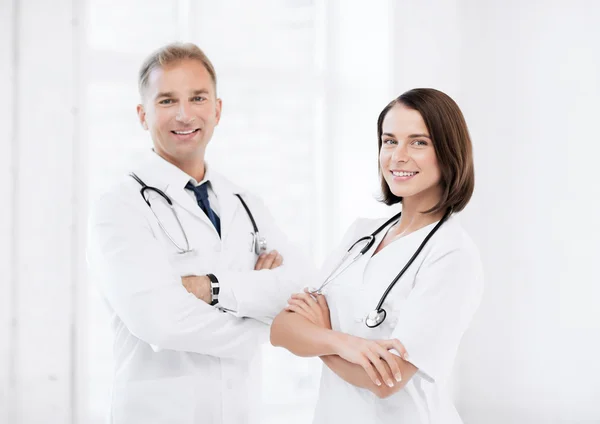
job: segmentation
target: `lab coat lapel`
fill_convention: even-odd
[[[195,216],[206,222],[208,225],[212,226],[212,224],[204,212],[197,203],[192,196],[185,192],[185,188],[178,187],[172,186],[167,187],[167,194],[171,197],[172,201],[180,206]]]
[[[376,235],[375,241],[373,245],[357,263],[358,267],[357,276],[358,280],[357,282],[362,286],[365,282],[365,275],[366,269],[373,257],[375,251],[380,244],[392,225],[389,226]],[[377,225],[378,226],[382,224],[382,222],[378,222]],[[378,255],[382,253],[381,251]]]
[[[207,216],[194,199],[194,196],[185,192],[185,185],[191,178],[178,168],[161,158],[155,152],[150,152],[148,156],[137,172],[140,176],[148,185],[157,187],[165,192],[173,202],[201,220],[214,229],[214,227]]]
[[[219,205],[221,225],[221,238],[225,243],[232,227],[233,220],[242,207],[241,203],[235,194],[242,194],[244,191],[232,183],[218,173],[211,169],[210,182],[211,180],[212,187],[216,194]]]

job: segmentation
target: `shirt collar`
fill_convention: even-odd
[[[198,185],[209,180],[210,187],[215,193],[224,191],[229,192],[243,194],[244,190],[232,183],[222,175],[212,169],[210,165],[205,162],[205,170],[204,179],[199,182],[176,166],[166,160],[160,156],[153,150],[151,150],[143,163],[136,172],[143,181],[148,185],[156,187],[166,191],[169,187],[183,189],[190,180],[193,184]]]

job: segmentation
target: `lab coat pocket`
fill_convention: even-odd
[[[193,378],[189,376],[166,378],[138,381],[131,381],[115,384],[112,397],[113,403],[112,424],[146,423],[159,424],[193,424],[195,407]]]

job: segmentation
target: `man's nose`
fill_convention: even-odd
[[[179,107],[176,117],[177,122],[188,123],[194,120],[193,116],[192,118],[191,108],[188,102],[182,102]]]

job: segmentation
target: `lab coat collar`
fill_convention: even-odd
[[[151,150],[148,154],[143,163],[139,168],[139,172],[143,174],[145,178],[142,178],[149,185],[153,185],[161,189],[166,190],[170,187],[184,189],[186,184],[191,180],[199,184],[204,181],[210,181],[212,187],[214,192],[221,191],[230,192],[234,194],[244,194],[245,190],[234,184],[212,168],[209,164],[205,162],[205,175],[202,181],[196,182],[195,179]]]
[[[151,150],[148,157],[135,173],[148,185],[161,189],[176,203],[214,228],[206,215],[190,195],[185,192],[185,185],[190,181],[196,181],[192,177]],[[211,187],[217,198],[219,205],[221,225],[221,239],[225,240],[237,209],[242,206],[234,194],[245,194],[244,190],[213,169],[205,162],[206,170],[204,180],[210,181]]]

